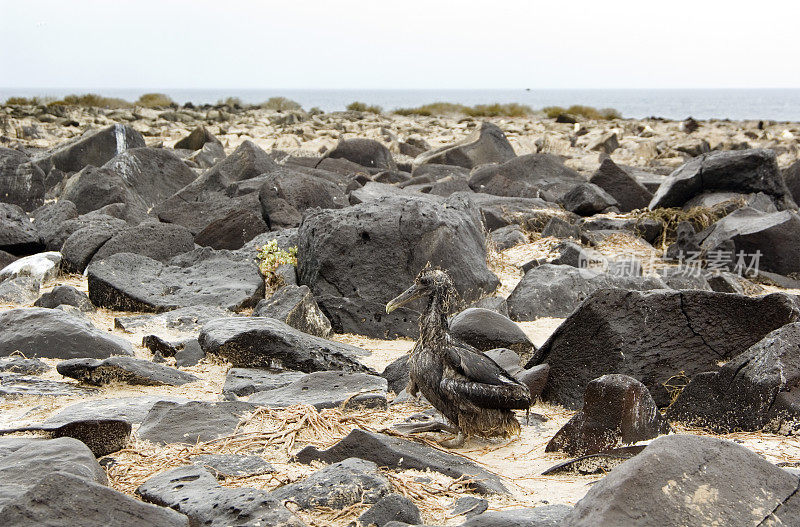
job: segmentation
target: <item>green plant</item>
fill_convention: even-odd
[[[355,101],[347,105],[346,109],[349,111],[367,112],[368,113],[379,114],[383,111],[381,107],[376,105],[371,106],[359,101]]]
[[[266,244],[258,249],[257,256],[259,260],[259,268],[261,273],[267,280],[270,286],[276,285],[277,277],[276,272],[279,266],[287,264],[297,266],[297,246],[291,247],[287,250],[281,249],[278,245],[276,240],[271,240]]]
[[[135,105],[151,108],[155,108],[168,107],[176,103],[167,95],[160,93],[147,93],[140,96]]]
[[[279,111],[284,111],[299,110],[302,108],[300,104],[290,99],[283,97],[271,97],[259,106],[264,109]]]

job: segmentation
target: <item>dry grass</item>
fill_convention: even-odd
[[[723,202],[711,207],[693,207],[688,210],[684,210],[680,208],[659,208],[652,210],[641,210],[630,213],[639,220],[646,219],[654,219],[662,223],[663,229],[657,247],[665,251],[669,244],[675,240],[677,226],[682,222],[686,221],[691,223],[698,233],[729,214],[731,207],[744,206],[744,200],[740,198]]]

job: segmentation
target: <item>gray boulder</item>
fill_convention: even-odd
[[[319,409],[340,407],[351,408],[363,407],[372,408],[386,408],[387,380],[381,377],[364,373],[353,373],[337,371],[321,371],[309,374],[285,386],[255,393],[248,399],[249,403],[261,406],[278,407],[287,407],[296,404],[307,404]]]
[[[367,353],[362,349],[306,334],[276,319],[256,317],[245,318],[223,318],[211,320],[204,325],[199,337],[200,345],[207,354],[217,355],[232,363],[234,367],[255,367],[299,370],[308,373],[318,371],[333,370],[372,373],[370,369],[359,363],[357,359]]]
[[[25,212],[19,206],[4,203],[0,203],[0,250],[16,256],[24,256],[41,252],[44,248],[37,230]]]
[[[261,525],[273,527],[305,527],[304,523],[267,492],[251,488],[230,488],[220,486],[215,476],[205,469],[197,466],[186,466],[165,471],[152,477],[135,490],[143,501],[172,508],[188,516],[192,525],[201,525],[209,527],[227,527],[231,525]]]
[[[23,153],[16,150],[0,147],[0,201],[19,206],[24,210],[30,212],[44,204],[45,193],[45,173]]]
[[[141,134],[130,126],[118,124],[102,129],[89,129],[80,137],[66,142],[57,146],[51,150],[35,157],[33,161],[46,173],[55,168],[64,172],[77,172],[89,165],[97,167],[101,166],[118,154],[128,149],[146,147],[145,142]]]
[[[610,157],[606,157],[596,172],[590,178],[589,182],[601,188],[615,199],[621,212],[629,212],[633,210],[647,208],[653,196],[652,193],[624,170],[613,162]]]
[[[649,208],[682,206],[693,197],[707,191],[731,191],[745,194],[763,192],[772,198],[779,210],[793,209],[797,210],[797,206],[777,166],[775,152],[764,149],[750,149],[746,150],[714,152],[700,155],[678,168],[661,185],[649,204]]]
[[[254,306],[264,295],[264,281],[255,263],[243,259],[228,251],[215,251],[205,248],[180,255],[166,265],[145,256],[129,253],[118,253],[92,264],[87,268],[89,297],[94,305],[123,311],[160,312],[185,307],[207,306],[233,310]]]
[[[21,527],[33,527],[47,525],[80,525],[84,527],[125,527],[133,525],[159,527],[189,527],[189,519],[184,515],[167,508],[147,504],[100,484],[67,473],[55,472],[3,507],[1,511],[6,525]]]
[[[562,427],[548,443],[544,451],[551,452],[563,451],[572,456],[580,456],[605,452],[627,444],[631,444],[656,437],[669,431],[669,426],[661,414],[645,386],[637,380],[625,375],[611,374],[602,376],[588,383],[584,396],[584,403],[582,409]]]
[[[273,318],[281,321],[296,329],[317,337],[328,337],[331,333],[331,323],[320,309],[308,286],[285,285],[279,289],[268,298],[259,301],[253,312],[253,316]]]
[[[408,198],[385,198],[344,209],[310,211],[304,218],[298,233],[298,281],[310,287],[321,308],[329,318],[335,331],[364,334],[377,337],[416,335],[419,302],[385,315],[385,303],[410,285],[420,270],[428,263],[448,271],[462,299],[469,303],[493,291],[500,282],[487,268],[485,241],[476,209],[464,200],[451,198],[445,203],[439,204],[426,199]]]
[[[0,356],[7,356],[18,351],[29,357],[70,359],[68,358],[106,358],[113,355],[133,356],[132,345],[123,339],[96,328],[89,322],[58,310],[42,308],[17,308],[0,313],[0,326],[4,328],[0,335]]]
[[[60,362],[57,366],[58,373],[64,376],[76,379],[90,385],[100,386],[118,382],[123,384],[156,386],[161,385],[178,386],[200,380],[193,375],[165,366],[142,359],[138,359],[130,357],[111,357],[103,360],[95,359],[71,359]]]
[[[783,294],[773,294],[762,297],[752,297],[695,290],[673,291],[633,291],[621,289],[602,289],[593,293],[551,336],[526,367],[545,362],[550,366],[549,379],[543,395],[544,399],[571,408],[579,408],[583,402],[582,395],[588,383],[599,375],[617,373],[628,375],[644,383],[658,405],[665,406],[671,401],[664,383],[681,372],[689,378],[699,373],[718,370],[718,361],[731,359],[777,328],[797,320],[799,312],[792,298]]]
[[[374,504],[393,490],[389,481],[380,471],[374,462],[356,458],[348,458],[319,470],[303,480],[280,487],[269,494],[279,500],[289,500],[305,510],[312,510],[321,506],[337,510],[344,509],[357,503]]]
[[[423,165],[430,164],[455,165],[470,169],[486,163],[502,163],[517,156],[502,130],[494,124],[487,122],[482,122],[480,127],[463,140],[451,145],[447,145],[421,154],[414,159],[413,166],[415,171]]]
[[[746,448],[722,439],[685,435],[670,435],[656,439],[641,453],[613,470],[605,478],[594,484],[565,519],[563,524],[576,527],[606,525],[628,525],[632,522],[641,527],[659,527],[676,524],[693,527],[712,525],[744,526],[749,525],[791,525],[797,520],[800,503],[797,492],[799,479]]]
[[[137,432],[139,438],[161,445],[176,443],[192,444],[209,441],[230,435],[234,432],[242,416],[253,411],[253,406],[240,402],[220,402],[192,401],[182,404],[169,401],[158,401],[153,405],[141,424]]]
[[[797,430],[800,417],[800,408],[796,381],[800,376],[800,323],[791,323],[772,332],[721,367],[718,371],[701,373],[693,377],[668,410],[667,416],[672,420],[708,428],[717,433],[733,432],[739,430],[752,431],[767,428],[773,432]]]
[[[527,321],[542,317],[566,317],[582,304],[592,293],[602,288],[617,287],[629,290],[650,290],[667,288],[666,284],[657,276],[627,277],[585,268],[579,268],[568,265],[544,264],[533,268],[526,273],[507,299],[510,319],[517,321]]]

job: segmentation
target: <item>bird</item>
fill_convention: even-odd
[[[528,410],[532,404],[529,388],[515,379],[493,360],[480,351],[453,337],[449,332],[447,319],[448,311],[456,293],[452,280],[446,271],[431,267],[429,263],[419,273],[412,286],[386,304],[387,314],[417,298],[426,298],[426,303],[419,320],[419,336],[409,356],[409,382],[406,389],[414,398],[420,392],[451,424],[445,429],[456,435],[453,439],[440,442],[443,447],[458,448],[471,436],[485,437],[510,437],[520,433],[520,426],[513,409]]]

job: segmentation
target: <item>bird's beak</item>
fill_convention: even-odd
[[[425,295],[425,288],[417,284],[415,284],[386,304],[386,314],[390,313],[400,307],[412,301]]]

